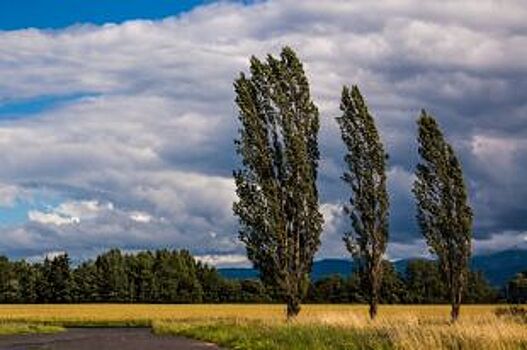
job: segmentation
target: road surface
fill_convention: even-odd
[[[216,345],[184,338],[180,337],[166,336],[157,336],[152,334],[150,329],[144,328],[71,328],[64,332],[54,334],[40,335],[26,335],[0,336],[0,349],[5,350],[64,350],[68,349],[81,350],[193,350],[221,350]]]

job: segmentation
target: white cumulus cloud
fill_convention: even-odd
[[[357,1],[273,0],[247,5],[220,2],[201,7],[181,16],[155,21],[138,20],[100,26],[84,25],[50,31],[33,29],[0,32],[0,104],[29,103],[36,98],[58,99],[56,104],[34,115],[0,121],[0,206],[15,206],[20,188],[28,193],[44,188],[57,193],[65,201],[51,210],[31,209],[27,224],[2,228],[1,250],[17,256],[42,254],[46,250],[68,250],[80,255],[95,248],[118,246],[127,249],[162,247],[188,248],[198,254],[243,254],[243,247],[236,239],[236,221],[230,210],[235,197],[231,172],[237,163],[232,142],[237,129],[232,82],[240,71],[247,70],[249,55],[277,54],[283,45],[292,45],[303,59],[321,115],[321,154],[320,191],[326,223],[320,257],[346,255],[340,235],[350,222],[338,215],[338,207],[350,197],[339,179],[343,169],[343,148],[334,118],[338,115],[339,95],[342,84],[359,83],[377,120],[390,157],[391,237],[401,253],[419,237],[415,227],[413,202],[409,190],[416,161],[415,118],[424,106],[437,116],[464,163],[476,213],[477,236],[482,239],[496,232],[525,232],[525,202],[527,195],[526,157],[517,148],[527,137],[525,123],[527,92],[527,4],[519,0],[504,2],[485,0],[425,2],[415,0]],[[504,177],[492,175],[503,168]]]

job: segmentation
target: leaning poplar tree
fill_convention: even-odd
[[[446,142],[438,124],[435,119],[423,110],[418,120],[418,150],[421,160],[416,169],[416,178],[413,190],[416,199],[418,223],[432,254],[436,255],[446,284],[448,288],[451,307],[451,317],[453,322],[458,320],[463,291],[466,286],[471,252],[471,243],[473,214],[468,202],[468,197],[461,166],[452,147]]]
[[[352,194],[349,205],[344,207],[352,222],[352,230],[345,233],[344,240],[347,248],[357,262],[361,273],[368,289],[369,301],[369,313],[372,320],[376,317],[383,270],[383,258],[387,244],[389,232],[388,227],[389,205],[389,199],[386,187],[386,166],[387,156],[373,118],[357,86],[344,87],[342,93],[341,107],[342,115],[336,119],[340,127],[342,138],[347,148],[347,152],[344,158],[348,168],[342,178],[351,188]]]
[[[234,175],[238,200],[232,207],[240,222],[239,237],[246,247],[248,257],[259,271],[262,281],[281,292],[287,307],[287,317],[291,318],[299,313],[301,302],[307,291],[313,259],[320,243],[323,219],[319,209],[318,194],[316,184],[319,155],[318,145],[319,117],[318,109],[311,98],[309,86],[302,64],[292,49],[285,46],[279,58],[269,55],[264,62],[252,56],[250,63],[250,77],[242,73],[234,83],[240,123],[239,138],[235,141],[237,153],[241,158],[241,167],[234,171]]]

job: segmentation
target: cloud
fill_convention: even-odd
[[[102,210],[110,211],[114,210],[112,202],[102,206],[96,199],[91,201],[68,201],[61,204],[58,207],[54,208],[49,212],[44,212],[36,210],[29,210],[28,215],[29,221],[46,225],[47,224],[51,224],[57,226],[72,224],[78,224],[82,221],[96,218]]]
[[[240,70],[247,70],[249,56],[277,53],[284,44],[293,46],[304,61],[321,114],[321,154],[320,191],[326,225],[319,257],[347,255],[340,237],[350,224],[339,208],[348,201],[349,191],[338,178],[343,172],[343,147],[334,118],[337,114],[341,84],[359,83],[377,120],[390,157],[389,183],[391,200],[391,245],[389,256],[409,255],[420,238],[414,220],[414,209],[410,191],[416,159],[415,120],[421,107],[427,107],[438,119],[463,162],[476,216],[475,237],[481,241],[505,231],[503,238],[513,243],[525,230],[526,169],[527,109],[527,25],[527,7],[523,1],[449,1],[437,3],[413,0],[383,1],[308,1],[276,0],[251,4],[213,3],[177,17],[156,21],[141,20],[99,26],[81,25],[52,31],[32,29],[0,32],[0,104],[27,103],[42,97],[51,102],[39,113],[0,121],[0,207],[17,207],[19,201],[27,202],[36,191],[51,191],[61,200],[50,208],[29,205],[27,223],[2,227],[0,250],[14,256],[38,255],[50,250],[67,250],[83,257],[110,246],[134,249],[161,247],[187,248],[200,255],[244,255],[243,247],[236,239],[236,220],[230,210],[235,197],[231,172],[238,164],[232,147],[237,128],[232,82]]]
[[[4,184],[0,183],[0,207],[11,207],[15,204],[16,200],[20,197],[23,191],[19,187],[12,185]]]
[[[132,219],[134,221],[141,223],[148,223],[152,221],[152,217],[147,213],[135,211],[135,212],[130,213],[130,219]]]
[[[224,254],[222,255],[199,255],[194,258],[199,261],[206,264],[213,266],[222,267],[250,267],[251,265],[245,254]]]
[[[429,259],[433,257],[428,248],[424,239],[416,239],[412,241],[398,242],[390,242],[388,246],[385,256],[387,260],[394,261],[407,258],[425,258]]]
[[[45,254],[30,256],[25,259],[25,260],[30,262],[33,263],[39,263],[43,262],[46,258],[52,260],[56,258],[64,255],[68,253],[64,251],[50,251],[48,252],[43,253]]]
[[[58,226],[70,224],[78,224],[81,220],[77,217],[66,217],[62,216],[57,213],[46,213],[38,211],[32,211],[34,210],[28,212],[28,217],[30,221],[35,222],[46,225],[46,224],[50,224]]]
[[[484,254],[487,253],[501,250],[514,249],[527,249],[527,231],[520,232],[516,231],[507,231],[493,234],[486,238],[485,239],[475,240],[473,246],[476,253]]]

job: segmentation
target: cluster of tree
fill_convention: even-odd
[[[95,260],[85,262],[72,268],[67,254],[45,259],[44,262],[31,264],[24,261],[9,262],[6,257],[0,257],[0,302],[9,303],[57,303],[80,302],[123,302],[190,303],[206,301],[223,301],[231,298],[229,282],[220,278],[216,270],[198,262],[186,251],[159,250],[154,252],[146,251],[135,254],[124,254],[115,249],[98,256]]]
[[[240,221],[239,237],[246,246],[248,257],[260,272],[263,283],[279,290],[287,307],[288,318],[299,314],[301,302],[307,295],[313,258],[319,247],[323,220],[319,208],[319,197],[316,182],[320,155],[318,148],[319,112],[311,97],[309,84],[301,62],[291,48],[285,47],[278,58],[269,55],[264,62],[253,56],[250,61],[250,77],[243,73],[234,83],[240,123],[239,137],[235,142],[236,150],[242,161],[241,165],[234,173],[238,199],[233,208]],[[351,221],[351,229],[343,236],[346,247],[358,264],[372,319],[376,317],[385,271],[383,260],[389,239],[389,201],[386,172],[388,159],[373,117],[357,86],[343,87],[341,97],[341,115],[336,117],[347,152],[344,157],[347,167],[342,179],[349,186],[351,194],[349,204],[344,208]],[[423,110],[418,120],[418,149],[420,161],[416,169],[416,179],[413,190],[417,208],[417,220],[431,252],[436,256],[444,285],[452,308],[451,317],[454,322],[458,317],[462,298],[467,290],[472,231],[472,214],[460,164],[453,149],[446,141],[435,119]]]
[[[506,298],[509,302],[519,304],[523,304],[527,303],[527,270],[517,274],[514,278],[509,281],[505,289]]]
[[[0,303],[76,303],[89,302],[166,303],[273,303],[282,301],[279,290],[261,282],[257,279],[236,280],[223,278],[216,269],[196,261],[187,251],[145,251],[134,254],[124,254],[117,250],[111,250],[98,256],[95,260],[72,266],[67,255],[61,255],[33,264],[23,261],[10,261],[4,257],[0,257]],[[383,261],[383,278],[379,295],[379,303],[448,303],[448,296],[437,263],[429,260],[415,260],[410,262],[404,274],[397,273],[391,263]],[[353,273],[349,278],[333,275],[308,284],[305,301],[313,303],[364,303],[368,301],[368,290],[364,275]],[[464,295],[465,301],[473,303],[489,303],[497,300],[497,294],[479,273],[470,272],[469,277],[469,287]]]
[[[387,304],[441,304],[450,303],[448,289],[443,279],[437,262],[433,261],[416,259],[409,262],[404,274],[398,274],[389,262],[383,260],[383,277],[378,297],[380,303]],[[337,275],[321,279],[312,284],[307,296],[306,301],[314,303],[368,303],[368,291],[367,282],[360,274],[356,273],[347,278]],[[483,304],[497,302],[500,298],[499,291],[491,286],[480,272],[470,271],[468,275],[468,285],[463,295],[464,301],[468,303]]]

